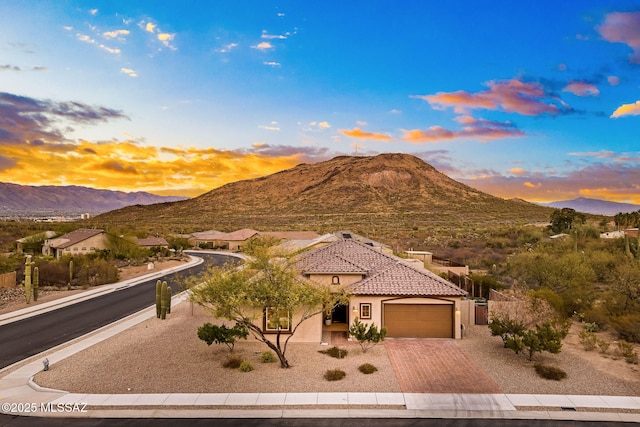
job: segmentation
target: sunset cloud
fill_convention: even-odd
[[[569,92],[574,94],[574,95],[583,97],[590,96],[596,96],[600,94],[599,88],[593,84],[587,82],[581,81],[573,81],[566,85],[563,89],[564,92]]]
[[[509,122],[505,123],[501,122],[478,119],[468,116],[461,116],[454,119],[464,127],[460,130],[452,130],[444,128],[440,126],[432,126],[425,130],[416,129],[412,130],[405,130],[402,140],[412,143],[433,143],[458,139],[475,139],[482,142],[486,142],[497,139],[519,137],[526,135]]]
[[[121,73],[125,74],[131,77],[137,77],[138,75],[133,69],[123,68],[120,69]]]
[[[380,133],[376,133],[368,132],[364,131],[359,128],[355,128],[351,130],[339,129],[339,131],[346,136],[354,138],[363,139],[383,141],[391,141],[393,138],[388,135]]]
[[[624,104],[619,107],[611,114],[610,118],[616,118],[626,116],[636,116],[640,115],[640,100],[634,103],[628,104]]]
[[[528,116],[534,116],[546,114],[556,115],[572,111],[566,104],[546,93],[542,85],[534,82],[523,82],[517,79],[512,79],[505,81],[489,81],[486,85],[489,89],[474,93],[465,91],[447,92],[439,92],[433,95],[414,95],[410,97],[425,100],[435,108],[440,109],[452,108],[457,114],[466,114],[470,111],[476,109],[497,110],[506,112],[517,113]]]
[[[471,179],[459,178],[458,180],[487,193],[508,199],[516,197],[531,201],[552,201],[574,199],[577,195],[613,201],[640,204],[640,189],[637,184],[640,180],[640,161],[636,160],[635,163],[622,162],[598,163],[575,169],[564,174],[552,173],[548,171],[529,172],[522,175],[503,175],[497,172],[481,174]]]
[[[636,12],[614,12],[607,14],[602,25],[596,28],[603,38],[610,42],[625,44],[631,48],[633,52],[629,57],[629,61],[636,64],[640,63],[640,11]]]

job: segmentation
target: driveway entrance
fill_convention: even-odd
[[[385,339],[384,344],[402,391],[406,393],[480,393],[484,394],[503,393],[499,386],[452,340],[420,339]]]

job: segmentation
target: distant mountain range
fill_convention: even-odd
[[[634,212],[640,210],[640,205],[606,201],[595,199],[581,197],[576,199],[544,203],[535,203],[542,206],[557,208],[570,208],[579,212],[612,216],[622,212],[623,213]]]
[[[27,186],[0,182],[0,215],[5,217],[18,216],[22,217],[29,216],[39,217],[48,216],[64,216],[79,215],[83,213],[89,213],[95,215],[133,205],[144,205],[185,200],[187,197],[169,196],[160,196],[145,192],[129,192],[102,190],[79,186]]]

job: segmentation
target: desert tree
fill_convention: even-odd
[[[305,281],[295,265],[295,260],[291,254],[276,250],[271,241],[257,239],[253,241],[248,252],[249,259],[240,267],[229,265],[212,269],[208,271],[198,285],[192,287],[192,300],[203,307],[217,318],[227,319],[245,327],[257,339],[269,347],[278,357],[282,368],[289,368],[290,364],[286,357],[287,345],[302,323],[323,312],[323,308],[332,307],[347,300],[345,295],[332,293],[330,287]]]

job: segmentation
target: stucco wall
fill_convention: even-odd
[[[91,237],[80,242],[76,244],[63,249],[58,249],[57,251],[58,257],[68,255],[80,255],[87,254],[93,252],[98,249],[107,249],[107,240],[105,234],[100,234]]]
[[[383,304],[450,304],[454,305],[454,322],[455,338],[460,340],[461,336],[460,329],[461,315],[455,315],[456,311],[460,311],[462,299],[458,297],[452,297],[439,299],[433,298],[394,298],[386,296],[359,296],[353,296],[350,303],[349,320],[352,324],[354,317],[354,308],[357,308],[359,313],[361,303],[367,303],[371,304],[371,319],[364,319],[360,318],[360,321],[367,324],[374,323],[380,327],[383,325]]]

